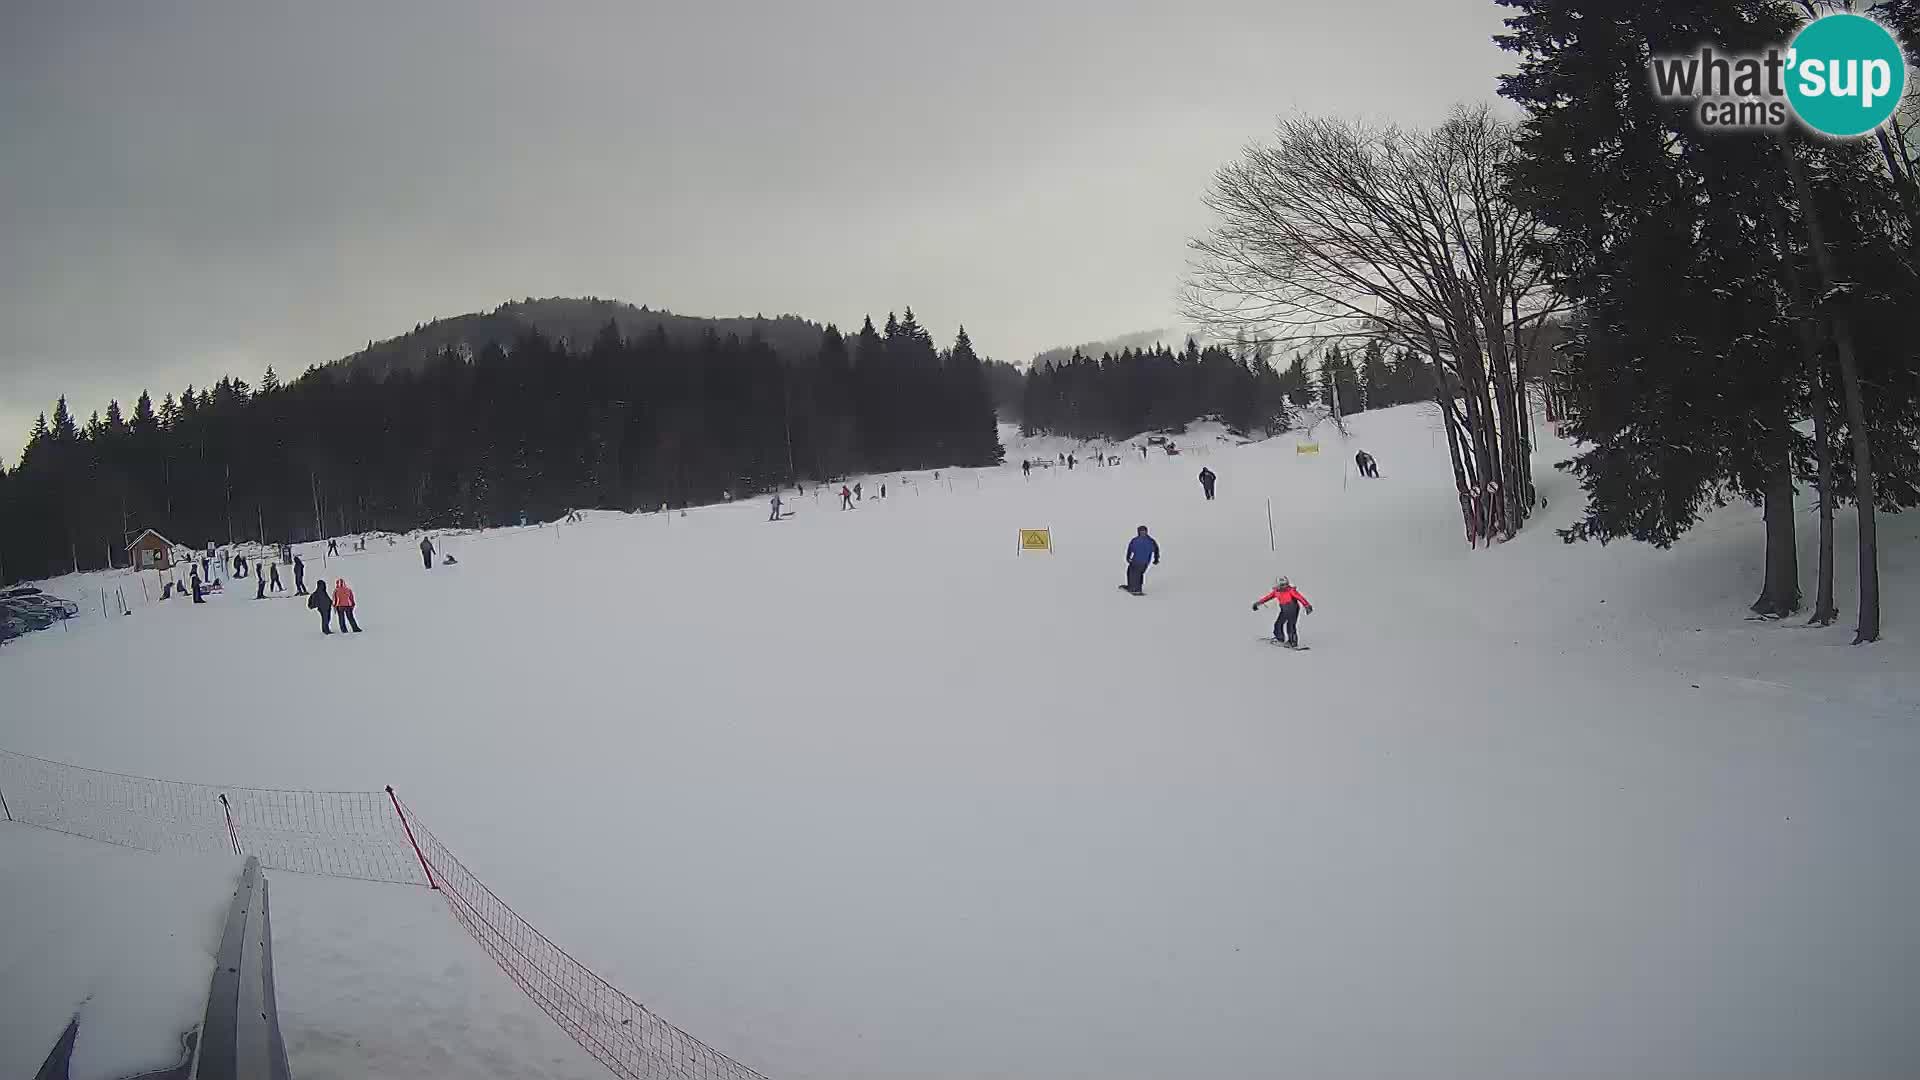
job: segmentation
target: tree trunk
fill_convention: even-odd
[[[1427,328],[1425,334],[1430,379],[1433,400],[1440,412],[1440,417],[1448,439],[1450,460],[1462,506],[1463,522],[1467,528],[1470,545],[1477,541],[1468,496],[1472,483],[1455,423],[1452,405],[1448,393],[1437,340],[1431,329]]]
[[[1816,449],[1819,526],[1816,595],[1815,607],[1810,622],[1822,626],[1832,625],[1838,614],[1834,599],[1834,532],[1833,467],[1825,383],[1816,361],[1812,405]]]
[[[1877,642],[1880,633],[1877,534],[1875,515],[1876,488],[1863,399],[1850,321],[1842,311],[1831,314],[1831,326],[1839,361],[1843,394],[1856,475],[1856,509],[1858,521],[1857,557],[1859,581],[1859,613],[1854,644]],[[1783,140],[1781,145],[1808,230],[1809,244],[1823,291],[1833,290],[1835,273],[1803,164]]]
[[[1838,615],[1833,599],[1834,537],[1833,473],[1826,384],[1821,339],[1814,311],[1801,276],[1784,214],[1776,204],[1770,204],[1769,217],[1780,247],[1781,270],[1793,312],[1800,359],[1811,386],[1810,409],[1813,418],[1819,519],[1816,601],[1810,624],[1831,625]]]
[[[1765,567],[1762,591],[1750,609],[1756,613],[1783,618],[1799,610],[1802,598],[1798,582],[1797,549],[1794,514],[1794,479],[1786,445],[1781,441],[1772,457],[1772,467],[1763,492],[1763,514],[1766,536]]]

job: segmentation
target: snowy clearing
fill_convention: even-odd
[[[1840,627],[1742,621],[1760,577],[1756,511],[1721,510],[1672,551],[1559,543],[1579,496],[1546,432],[1537,475],[1552,505],[1513,543],[1470,552],[1427,412],[1410,406],[1353,417],[1350,443],[1321,428],[1319,456],[1296,455],[1297,438],[1020,477],[1020,458],[1058,451],[1008,445],[1008,468],[869,478],[854,512],[811,489],[774,525],[761,499],[668,517],[590,513],[583,525],[502,530],[448,540],[460,564],[427,571],[406,541],[326,561],[308,544],[308,579],[348,577],[366,634],[324,638],[300,599],[253,601],[244,581],[203,607],[175,601],[32,635],[0,650],[0,746],[98,768],[280,788],[395,788],[500,896],[598,973],[704,1041],[777,1078],[1303,1075],[1321,1077],[1904,1077],[1920,1073],[1920,865],[1920,636],[1920,521],[1882,521],[1886,640],[1851,649],[1851,515],[1841,517]],[[276,960],[295,1075],[601,1075],[554,1030],[468,1016],[512,1015],[512,987],[421,889],[272,875]],[[1260,644],[1274,617],[1248,608],[1281,573],[1312,599],[1298,656]],[[1122,547],[1146,523],[1165,552],[1139,599],[1120,594]],[[434,1049],[401,1050],[416,1010],[442,1010]],[[1054,555],[1017,554],[1017,528],[1052,528]],[[1203,502],[1194,475],[1204,463],[1220,475],[1218,501]],[[1352,476],[1356,448],[1377,456],[1383,480]]]

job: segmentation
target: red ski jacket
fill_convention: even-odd
[[[1266,594],[1256,602],[1256,608],[1270,601],[1276,601],[1283,605],[1298,603],[1307,611],[1311,613],[1312,605],[1296,588],[1289,586],[1283,589],[1275,589]]]

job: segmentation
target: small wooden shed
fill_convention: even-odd
[[[171,569],[173,543],[152,529],[145,529],[127,548],[130,564],[135,570],[155,569],[162,570]]]

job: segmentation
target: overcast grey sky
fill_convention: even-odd
[[[600,295],[694,314],[793,313],[844,324],[908,305],[943,340],[962,322],[986,354],[1018,361],[1045,347],[1171,323],[1187,238],[1206,224],[1199,200],[1214,168],[1292,109],[1427,123],[1456,101],[1489,100],[1506,59],[1488,42],[1501,17],[1491,0],[1351,0],[1345,3],[1110,2],[560,3],[226,0],[4,0],[0,23],[0,460],[14,461],[32,418],[65,392],[77,414],[233,373],[254,381],[270,362],[285,377],[426,321],[529,295]]]

